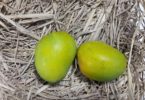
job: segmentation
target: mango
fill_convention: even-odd
[[[80,45],[80,47],[78,49],[77,56],[79,68],[83,75],[92,80],[94,80],[100,82],[109,81],[113,80],[117,78],[125,71],[127,63],[127,60],[125,56],[118,50],[101,41],[89,41]]]
[[[76,54],[76,48],[77,50],[76,43],[73,37],[68,33],[64,31],[59,31],[57,32],[53,32],[43,37],[42,38],[37,44],[35,50],[35,59],[34,57],[35,62],[36,70],[41,78],[44,80],[49,82],[50,83],[56,83],[63,79],[66,75],[71,65],[72,64]]]

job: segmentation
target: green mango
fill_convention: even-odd
[[[117,78],[118,77],[125,71],[127,63],[127,60],[125,56],[118,50],[101,41],[89,41],[80,45],[80,47],[78,49],[77,55],[78,63],[81,73],[90,79],[93,80],[102,82],[105,81],[110,81]]]
[[[42,38],[37,44],[35,50],[35,63],[36,69],[41,78],[50,83],[54,83],[58,82],[63,79],[66,75],[71,65],[72,64],[76,54],[77,46],[76,48],[76,43],[73,37],[66,32],[62,31],[57,31],[59,32],[53,32],[43,37]]]

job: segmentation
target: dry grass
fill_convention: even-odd
[[[145,99],[143,95],[145,90],[145,46],[145,35],[144,31],[145,27],[143,20],[144,12],[137,6],[144,5],[145,7],[145,2],[140,0],[74,0],[0,0],[0,66],[0,100],[38,100],[61,99],[81,99],[112,100],[141,100]],[[77,61],[75,61],[64,80],[59,83],[55,85],[50,85],[46,82],[40,79],[35,70],[34,62],[33,58],[35,45],[40,38],[44,35],[54,30],[64,30],[69,32],[76,40],[78,45],[85,41],[90,40],[102,40],[111,45],[117,48],[121,51],[127,56],[128,60],[128,64],[126,72],[116,80],[110,82],[102,83],[95,82],[87,79],[79,72],[77,65]],[[142,23],[144,26],[141,27],[139,23]]]

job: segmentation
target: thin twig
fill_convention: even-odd
[[[131,70],[130,66],[131,64],[132,52],[134,44],[135,38],[138,32],[138,30],[136,29],[133,35],[132,39],[131,46],[129,54],[128,65],[127,64],[128,72],[128,86],[129,94],[129,98],[130,100],[134,100],[134,89],[133,85],[134,85],[132,82],[132,74],[130,68]]]
[[[23,18],[21,19],[30,18],[44,18],[42,19],[46,18],[44,19],[49,19],[53,18],[53,14],[45,13],[40,13],[38,14],[26,14],[12,15],[4,15],[8,18],[16,19],[21,18],[19,19]]]

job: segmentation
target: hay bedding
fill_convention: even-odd
[[[144,60],[145,52],[144,48],[145,46],[144,33],[142,24],[140,24],[142,20],[144,15],[143,10],[138,8],[138,6],[144,5],[144,1],[128,0],[0,0],[0,66],[0,100],[38,100],[61,99],[82,99],[111,100],[139,100],[144,99],[143,95],[145,87],[144,86],[144,76],[145,64]],[[34,51],[35,45],[40,38],[44,35],[54,30],[63,30],[68,31],[71,35],[75,37],[78,45],[85,41],[90,40],[102,40],[111,45],[117,48],[121,51],[127,56],[128,60],[128,67],[125,73],[116,80],[109,82],[104,83],[100,83],[89,80],[83,76],[79,71],[77,65],[77,61],[75,61],[64,80],[59,83],[55,85],[50,85],[46,82],[40,79],[35,70],[33,56],[34,58]],[[138,27],[135,25],[141,25]]]

